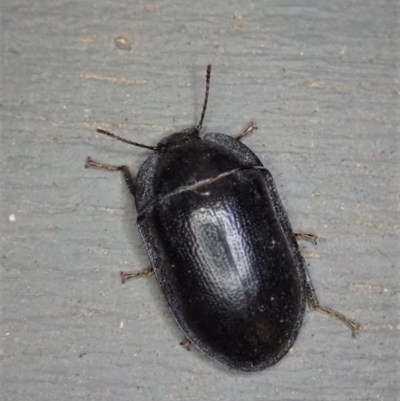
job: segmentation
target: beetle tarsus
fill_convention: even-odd
[[[122,284],[123,284],[127,281],[134,278],[140,278],[149,277],[153,275],[154,275],[154,271],[152,268],[148,268],[144,270],[139,272],[125,272],[121,271],[120,274]]]
[[[296,240],[302,240],[310,242],[314,245],[317,245],[317,241],[318,237],[316,235],[304,233],[298,232],[293,233],[295,234]]]
[[[315,311],[334,317],[343,323],[348,327],[349,327],[352,333],[352,337],[356,337],[356,335],[361,328],[360,324],[348,318],[342,314],[332,309],[327,307],[321,306],[316,295],[316,293],[312,285],[310,277],[307,270],[306,275],[307,273],[307,300],[310,310]]]
[[[239,141],[252,132],[258,129],[257,125],[252,121],[251,121],[249,125],[246,127],[244,131],[235,137]]]
[[[180,343],[180,345],[184,347],[187,351],[190,351],[191,349],[191,345],[192,345],[191,341],[187,338],[185,337]]]
[[[85,168],[92,167],[93,167],[110,171],[119,171],[120,167],[97,162],[95,161],[90,157],[89,157],[86,159]]]
[[[319,312],[336,318],[349,327],[352,333],[352,337],[356,337],[357,334],[361,328],[360,324],[348,318],[342,314],[330,308],[325,307],[318,305],[314,305],[313,309],[310,307],[311,310],[314,310]]]
[[[93,167],[109,171],[121,171],[123,174],[126,183],[132,195],[135,196],[135,185],[133,176],[128,167],[124,165],[118,166],[101,163],[95,161],[90,157],[88,157],[85,164],[85,168],[92,167]]]

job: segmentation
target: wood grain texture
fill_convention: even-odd
[[[1,355],[0,389],[3,401],[131,400],[172,401],[205,400],[236,401],[273,400],[298,401],[399,400],[399,279],[399,233],[398,204],[400,79],[399,72],[399,4],[397,0],[341,0],[334,2],[281,0],[218,2],[161,2],[101,0],[94,2],[4,0],[1,5],[1,129]],[[203,100],[205,65],[213,63],[210,103],[203,131],[237,134],[252,119],[260,129],[245,140],[273,174],[294,228],[315,233],[321,238],[317,247],[305,244],[303,248],[320,300],[364,324],[361,334],[353,340],[345,327],[319,314],[308,313],[295,348],[275,367],[253,375],[228,372],[194,350],[189,353],[179,346],[181,335],[167,309],[154,279],[144,279],[121,286],[118,274],[121,269],[134,270],[146,267],[149,262],[136,229],[133,203],[120,175],[83,168],[87,155],[108,163],[126,163],[136,171],[149,152],[129,147],[93,132],[98,125],[138,142],[153,144],[167,134],[198,122]]]

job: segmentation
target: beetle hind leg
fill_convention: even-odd
[[[258,129],[257,125],[252,121],[245,129],[243,132],[236,136],[235,135],[235,139],[239,140],[239,141],[249,134],[257,129]]]
[[[95,161],[90,157],[88,157],[86,161],[85,166],[86,168],[91,167],[102,169],[109,171],[121,171],[123,174],[124,178],[129,190],[134,197],[135,195],[135,187],[133,175],[131,173],[128,167],[124,165],[118,166],[101,163]]]
[[[125,272],[121,271],[120,273],[121,279],[122,284],[131,279],[138,278],[150,277],[150,276],[154,275],[154,270],[151,268],[147,268],[147,269],[137,272]]]
[[[332,317],[336,318],[350,328],[350,329],[354,338],[359,330],[360,330],[361,326],[360,324],[348,318],[342,314],[330,308],[322,306],[319,302],[315,291],[311,282],[311,279],[307,270],[306,275],[307,275],[306,292],[307,300],[310,310],[314,311],[314,310]]]
[[[185,337],[180,343],[180,345],[184,347],[187,351],[190,351],[191,349],[191,345],[192,345],[191,341],[187,338]]]

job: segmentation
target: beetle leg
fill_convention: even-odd
[[[236,136],[235,137],[236,139],[240,141],[243,138],[258,128],[254,122],[250,122],[250,123],[243,132]]]
[[[192,343],[191,342],[188,338],[185,337],[180,343],[180,345],[181,345],[188,351],[190,351]]]
[[[304,233],[298,232],[293,233],[295,234],[296,240],[304,240],[312,243],[315,245],[317,245],[317,239],[318,237],[316,235]]]
[[[123,284],[127,281],[134,278],[149,277],[153,275],[154,274],[154,270],[152,268],[148,268],[139,272],[125,272],[121,271],[120,273],[122,284]]]
[[[311,280],[309,273],[306,268],[306,280],[307,280],[306,284],[307,300],[310,310],[314,310],[327,315],[334,317],[339,320],[350,328],[350,329],[354,338],[359,330],[360,330],[361,326],[360,324],[348,318],[342,314],[330,308],[322,306],[320,304],[313,286]]]
[[[134,197],[135,195],[135,187],[133,175],[131,173],[128,167],[124,165],[120,166],[108,165],[109,164],[99,163],[93,160],[92,158],[88,157],[86,161],[85,167],[87,168],[90,167],[94,167],[110,171],[121,171],[123,174],[124,178],[129,190]]]

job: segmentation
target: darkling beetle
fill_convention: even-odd
[[[87,159],[86,167],[96,167],[112,171],[121,171],[136,203],[138,227],[153,267],[138,273],[121,273],[123,282],[130,278],[149,276],[154,273],[173,316],[187,338],[181,344],[188,348],[192,344],[209,357],[229,368],[244,371],[259,371],[277,363],[293,345],[302,324],[306,300],[310,308],[335,317],[347,325],[355,335],[361,326],[334,310],[321,306],[317,298],[304,260],[299,251],[297,239],[304,239],[315,243],[316,237],[308,234],[294,233],[279,197],[271,174],[249,148],[241,143],[241,139],[257,128],[253,122],[237,137],[214,133],[200,137],[208,99],[211,69],[208,64],[206,78],[206,93],[201,117],[198,126],[167,136],[155,146],[148,146],[127,140],[102,129],[96,131],[129,144],[154,151],[142,165],[135,181],[127,166],[114,166]]]

